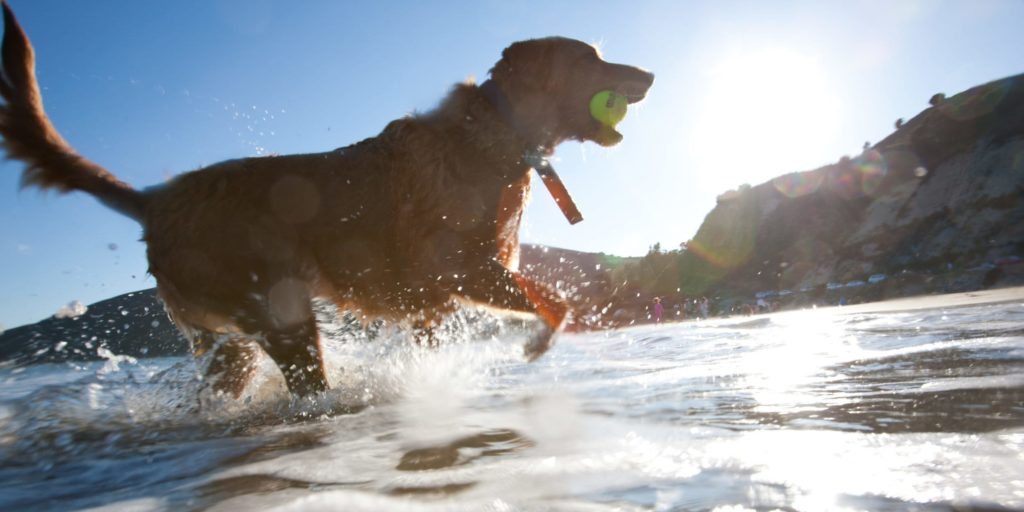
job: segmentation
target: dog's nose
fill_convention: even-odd
[[[644,70],[640,70],[643,74],[645,78],[645,84],[646,82],[648,88],[653,84],[655,77],[655,75],[651,72]]]
[[[629,103],[635,103],[643,100],[647,92],[654,82],[654,74],[648,71],[637,68],[633,68],[631,72],[624,82],[619,86],[619,92],[626,96]]]
[[[634,79],[636,83],[635,87],[642,89],[642,93],[646,93],[649,88],[653,85],[655,77],[654,73],[641,69],[637,69],[636,77]]]

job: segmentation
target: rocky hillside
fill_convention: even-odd
[[[897,131],[859,155],[815,170],[785,175],[756,186],[723,194],[681,256],[681,282],[684,292],[753,299],[755,292],[804,292],[816,300],[827,291],[846,289],[846,295],[869,299],[943,291],[960,291],[1024,282],[1019,256],[1024,255],[1024,74],[978,86],[947,99],[941,93],[932,98],[932,106],[907,122],[897,121]]]
[[[153,288],[123,295],[88,305],[83,313],[74,317],[67,316],[60,318],[53,316],[36,323],[6,330],[0,337],[0,362],[14,363],[37,362],[58,362],[70,360],[96,360],[108,353],[138,357],[160,357],[186,353],[188,346],[168,318]]]

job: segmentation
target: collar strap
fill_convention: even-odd
[[[575,224],[582,221],[583,217],[577,206],[558,175],[547,159],[538,152],[528,152],[523,155],[523,160],[537,171],[546,187],[570,224]]]
[[[546,187],[570,224],[575,224],[583,220],[583,216],[549,161],[545,158],[541,148],[523,151],[522,160],[536,170],[541,177]],[[493,80],[488,79],[478,87],[483,95],[495,108],[508,125],[522,138],[523,134],[513,116],[511,104],[507,97]]]
[[[523,143],[527,143],[531,140],[523,126],[515,118],[511,102],[495,81],[489,79],[478,86],[481,93],[495,109],[498,112],[499,116],[505,123],[518,137]]]
[[[480,91],[483,95],[496,109],[501,117],[511,126],[516,126],[513,121],[511,104],[507,97],[493,80],[489,79],[478,86]]]

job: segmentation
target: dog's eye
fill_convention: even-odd
[[[596,52],[590,51],[591,52],[586,52],[579,55],[572,61],[572,66],[578,66],[592,63],[596,61],[601,61],[601,59],[597,56]]]

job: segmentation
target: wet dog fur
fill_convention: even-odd
[[[610,89],[626,95],[631,103],[643,99],[654,75],[638,68],[605,62],[593,46],[561,36],[518,42],[505,49],[485,84],[459,83],[433,111],[392,121],[377,136],[325,153],[233,159],[179,175],[165,184],[138,191],[79,154],[58,133],[44,112],[35,74],[33,46],[4,2],[0,128],[8,158],[24,162],[23,185],[63,191],[81,190],[142,224],[150,270],[170,317],[192,342],[195,353],[214,352],[206,373],[215,390],[239,396],[254,373],[259,349],[275,361],[293,395],[310,396],[329,388],[311,300],[319,296],[369,317],[408,321],[429,338],[430,326],[461,301],[540,316],[544,326],[525,347],[527,358],[543,355],[566,318],[567,305],[552,288],[518,273],[518,228],[530,187],[530,165],[523,160],[528,152],[548,155],[565,140],[591,140],[605,146],[616,145],[623,136],[589,116],[589,99],[598,91]]]

